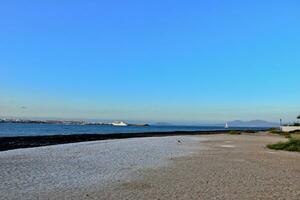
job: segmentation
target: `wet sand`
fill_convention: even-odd
[[[266,144],[274,143],[285,139],[277,136],[265,134],[233,135],[218,134],[220,135],[193,136],[189,137],[183,136],[156,138],[138,138],[122,140],[91,142],[24,149],[0,152],[1,176],[0,199],[135,199],[296,199],[300,199],[300,153],[276,151],[265,148]]]
[[[157,137],[173,136],[192,135],[197,135],[218,134],[228,132],[229,131],[182,131],[160,132],[156,132],[134,133],[124,133],[102,134],[83,134],[61,135],[37,136],[22,136],[4,137],[0,137],[0,151],[4,151],[9,150],[23,148],[28,148],[44,146],[72,143],[81,142],[95,141],[104,140],[121,139],[134,138]]]

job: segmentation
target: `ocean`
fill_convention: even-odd
[[[42,124],[20,123],[0,123],[0,137],[26,136],[33,136],[56,135],[61,135],[84,134],[101,134],[132,133],[157,132],[163,132],[186,131],[206,131],[229,130],[260,130],[265,129],[260,127],[238,127],[226,129],[221,126],[128,126],[122,127],[103,125],[105,126],[93,125],[73,125],[51,124]]]

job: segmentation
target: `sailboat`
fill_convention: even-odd
[[[229,127],[229,126],[227,122],[226,121],[225,128],[228,129]]]

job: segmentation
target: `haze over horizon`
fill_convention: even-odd
[[[276,122],[281,118],[287,121],[294,121],[300,113],[299,75],[300,71],[300,28],[299,24],[300,14],[300,2],[295,0],[287,1],[259,1],[243,2],[235,0],[227,1],[146,1],[73,1],[67,0],[62,2],[29,0],[25,1],[10,0],[0,2],[0,116],[90,119],[115,119],[139,121],[172,121],[188,123],[202,121],[219,122],[235,120],[252,120],[259,119]]]
[[[177,121],[167,120],[163,121],[151,120],[137,120],[115,119],[103,119],[81,118],[73,118],[51,117],[26,117],[4,116],[0,116],[0,121],[1,119],[10,120],[46,120],[73,121],[77,121],[98,122],[110,123],[112,122],[121,121],[127,123],[147,124],[154,125],[183,125],[191,126],[195,125],[196,126],[200,125],[198,126],[204,125],[202,126],[210,125],[215,126],[213,125],[218,125],[224,126],[226,122],[227,123],[232,124],[249,124],[253,125],[258,124],[264,124],[273,125],[281,123],[278,121],[269,121],[257,119],[249,120],[241,120],[237,119],[229,121],[223,120],[198,120],[190,121],[192,120],[186,121],[181,120]],[[283,123],[291,123],[287,121],[286,121]]]

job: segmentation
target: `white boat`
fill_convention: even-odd
[[[227,122],[226,121],[225,128],[228,129],[229,127],[229,126]]]
[[[128,126],[128,124],[124,122],[120,121],[122,122],[113,122],[112,125],[115,126]]]

